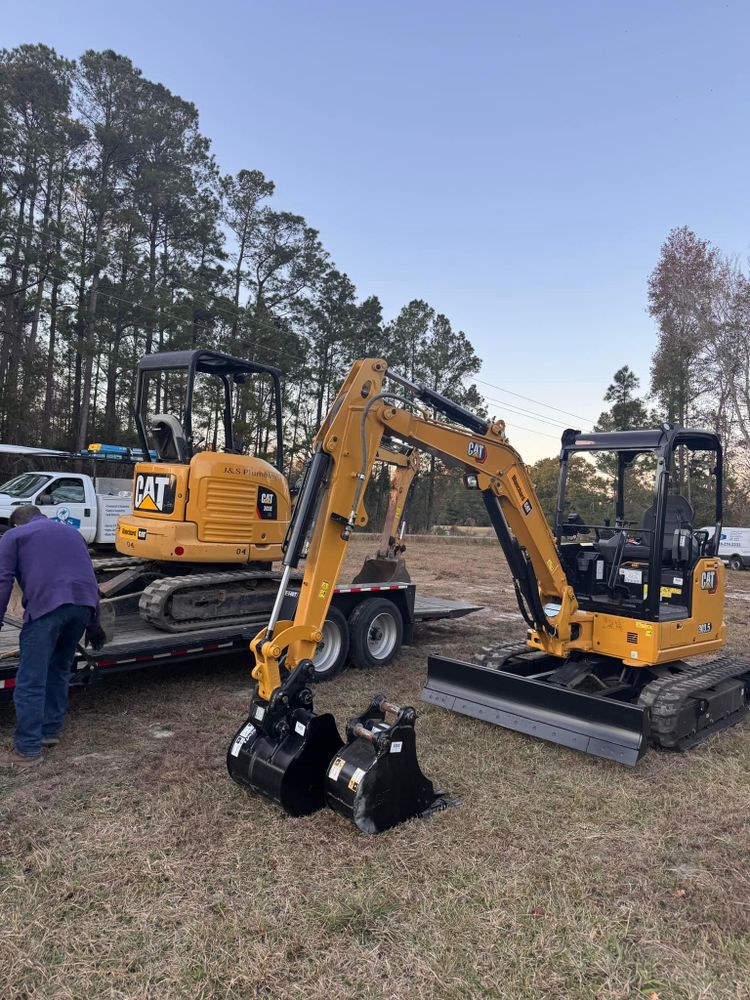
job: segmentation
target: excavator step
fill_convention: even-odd
[[[496,669],[439,656],[429,656],[428,661],[428,678],[421,695],[423,701],[481,720],[590,754],[633,767],[648,749],[649,715],[642,707],[611,698],[583,693],[502,669]],[[533,665],[541,670],[540,661]]]

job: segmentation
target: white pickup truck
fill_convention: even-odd
[[[14,507],[33,503],[48,518],[70,525],[78,530],[90,546],[114,546],[117,522],[120,516],[132,512],[132,480],[97,477],[95,481],[91,476],[69,472],[33,471],[17,475],[0,486],[0,525],[7,525]]]

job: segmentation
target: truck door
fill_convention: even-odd
[[[36,499],[36,503],[43,514],[52,520],[69,525],[79,531],[87,543],[94,541],[96,508],[86,495],[85,485],[81,477],[73,476],[59,476],[45,486]]]

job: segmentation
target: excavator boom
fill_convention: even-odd
[[[314,441],[314,447],[284,545],[283,574],[269,624],[251,641],[256,689],[248,718],[232,740],[227,759],[230,775],[239,783],[264,793],[294,815],[321,807],[323,800],[347,815],[363,830],[375,831],[442,806],[446,802],[418,767],[414,734],[415,711],[409,707],[392,706],[378,695],[366,711],[348,724],[346,744],[338,735],[333,717],[314,715],[309,681],[315,652],[352,531],[368,524],[363,495],[374,465],[390,442],[401,442],[433,454],[475,476],[504,533],[507,555],[518,562],[519,595],[544,636],[554,643],[570,635],[570,619],[577,608],[548,527],[521,458],[508,444],[502,423],[487,423],[434,391],[399,377],[395,379],[425,405],[383,388],[387,365],[382,359],[364,359],[352,367]],[[301,587],[287,594],[291,573],[305,560]],[[444,414],[460,427],[430,417],[424,407]],[[394,526],[402,513],[397,495],[390,514]],[[553,602],[557,611],[548,619],[541,600]],[[414,470],[405,462],[405,477],[410,480]]]

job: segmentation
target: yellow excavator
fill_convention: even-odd
[[[273,367],[205,349],[145,355],[139,362],[136,379],[135,421],[143,452],[150,460],[139,462],[134,469],[133,513],[119,518],[115,545],[120,554],[131,557],[124,569],[121,559],[96,560],[107,611],[123,600],[130,603],[137,592],[140,618],[161,630],[180,633],[213,625],[254,623],[256,628],[269,614],[280,577],[271,564],[280,560],[291,513],[290,489],[283,473],[284,456],[280,372]],[[406,496],[417,466],[417,457],[411,448],[389,449],[379,449],[376,459],[396,468],[383,536],[376,556],[366,560],[355,583],[408,582],[399,532]],[[274,433],[264,449],[274,460],[247,454],[235,430],[238,396],[246,385],[255,393],[244,400],[244,409],[260,400]],[[205,414],[201,428],[193,427],[199,403]],[[113,614],[106,619],[116,628]]]
[[[714,542],[721,536],[722,451],[716,434],[666,425],[653,430],[585,434],[572,430],[563,434],[557,511],[553,530],[547,522],[521,456],[509,445],[503,422],[481,418],[433,390],[389,371],[382,358],[355,362],[319,432],[284,545],[283,573],[268,625],[252,641],[254,691],[248,717],[232,739],[226,759],[233,780],[269,797],[294,816],[328,805],[371,833],[447,804],[417,764],[413,708],[391,705],[380,695],[339,734],[333,716],[315,714],[310,687],[311,663],[351,532],[367,523],[363,492],[383,439],[407,443],[464,470],[466,486],[479,491],[513,576],[519,607],[528,625],[526,640],[506,646],[491,666],[432,656],[422,699],[451,710],[633,766],[646,750],[649,738],[662,747],[684,749],[746,715],[750,661],[727,656],[704,660],[724,646],[727,632],[723,617],[724,569]],[[567,480],[572,458],[602,457],[615,471],[614,517],[592,525],[568,507]],[[674,463],[690,463],[696,454],[709,458],[706,477],[713,485],[715,533],[695,530],[692,504],[676,490],[681,480]],[[626,504],[626,479],[634,476],[641,495],[650,476],[653,492],[640,524],[634,524]],[[303,558],[307,560],[301,585],[289,596],[286,585]],[[386,373],[400,391],[383,389]]]

